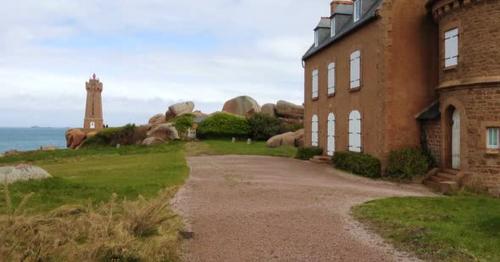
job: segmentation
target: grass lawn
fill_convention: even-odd
[[[238,141],[234,143],[229,140],[208,140],[197,142],[193,142],[186,144],[186,150],[188,154],[192,156],[207,155],[259,155],[283,157],[294,157],[297,151],[295,147],[287,146],[276,148],[268,148],[265,142],[257,141],[249,145],[244,141]]]
[[[500,200],[481,196],[471,196],[465,195],[461,196],[430,198],[393,198],[368,202],[353,209],[353,213],[356,218],[366,223],[375,231],[392,242],[397,247],[414,253],[419,257],[425,260],[436,261],[500,261]]]
[[[23,162],[29,162],[43,168],[52,174],[53,178],[40,181],[21,182],[10,185],[9,188],[14,204],[19,203],[23,196],[31,192],[35,193],[26,206],[27,212],[47,211],[65,204],[84,204],[90,201],[96,203],[108,201],[114,192],[122,199],[134,200],[140,195],[147,197],[155,196],[162,189],[183,184],[188,174],[188,168],[186,164],[183,147],[185,143],[173,143],[150,148],[131,146],[118,149],[114,148],[84,149],[76,151],[70,150],[60,150],[49,152],[34,152],[12,157],[0,158],[0,165],[4,165]],[[0,213],[5,213],[4,194],[0,194]]]

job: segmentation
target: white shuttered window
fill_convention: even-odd
[[[350,61],[350,88],[352,89],[357,88],[361,86],[361,52],[358,50],[351,54]]]
[[[313,70],[312,75],[312,97],[313,99],[318,98],[319,94],[319,72],[316,68],[316,70]]]
[[[312,146],[316,147],[319,146],[319,120],[317,115],[313,115],[312,120],[312,134],[311,138]]]
[[[457,28],[450,30],[445,33],[445,68],[458,65],[458,59],[459,55],[458,53],[459,35],[458,28]]]
[[[362,0],[355,0],[354,3],[353,19],[354,21],[355,22],[359,21],[361,17],[361,10]]]
[[[361,122],[361,115],[359,111],[352,111],[349,116],[349,151],[354,152],[362,152],[362,143],[361,139],[362,135]]]
[[[336,19],[334,16],[331,20],[331,37],[335,37],[336,33]]]
[[[327,128],[328,126],[327,143],[327,152],[329,156],[333,156],[335,152],[335,131],[336,133],[335,126],[336,122],[335,115],[332,113],[330,113],[328,117],[328,123]]]
[[[331,95],[335,93],[335,88],[336,82],[335,75],[336,67],[335,63],[331,63],[328,67],[328,95]]]

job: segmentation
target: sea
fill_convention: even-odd
[[[47,128],[43,127],[21,128],[0,128],[0,154],[10,150],[27,151],[40,149],[43,146],[54,146],[58,148],[66,148],[65,133],[68,128]]]

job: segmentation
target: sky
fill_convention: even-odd
[[[85,83],[94,72],[104,84],[103,105],[105,122],[113,127],[129,123],[144,124],[154,114],[165,112],[170,104],[185,101],[193,101],[197,109],[208,113],[221,110],[225,101],[236,96],[249,95],[262,104],[285,100],[303,104],[303,71],[301,57],[313,42],[313,30],[321,16],[329,15],[329,0],[181,0],[20,0],[14,1],[0,0],[0,118],[0,127],[48,126],[53,127],[80,127],[83,123],[85,100]]]

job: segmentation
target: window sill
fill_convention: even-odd
[[[500,155],[500,149],[487,149],[485,154],[488,156],[496,156]]]
[[[331,93],[333,94],[328,94],[328,98],[332,98],[335,97],[336,93]]]
[[[361,90],[361,85],[360,87],[352,88],[349,89],[349,92],[352,93],[357,92]]]
[[[448,71],[456,71],[458,69],[458,65],[455,65],[453,66],[444,67],[443,70],[443,71],[447,72]]]
[[[316,98],[312,98],[312,100],[313,102],[318,101],[319,101],[319,97],[314,97]]]

